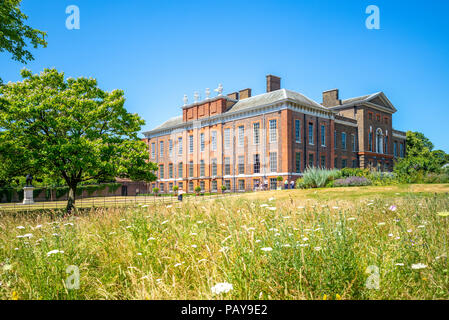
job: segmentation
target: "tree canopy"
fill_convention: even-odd
[[[34,59],[33,55],[27,48],[29,42],[35,49],[39,46],[47,47],[47,43],[45,40],[46,33],[42,31],[33,28],[25,24],[25,22],[28,18],[20,9],[21,0],[2,0],[0,3],[0,52],[6,51],[12,54],[12,59],[24,63],[25,63]],[[0,79],[0,85],[2,82],[1,77]]]
[[[137,136],[144,122],[137,114],[128,113],[124,106],[125,100],[123,90],[104,91],[97,87],[97,80],[90,78],[64,79],[64,74],[54,69],[45,69],[41,74],[32,74],[28,69],[20,72],[25,80],[0,86],[0,143],[8,174],[22,174],[27,170],[32,173],[62,178],[70,188],[67,209],[71,210],[75,201],[76,189],[79,183],[95,179],[112,179],[117,176],[143,181],[153,181],[156,177],[154,173],[158,166],[150,162],[146,144]]]

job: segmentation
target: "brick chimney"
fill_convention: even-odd
[[[249,88],[241,90],[239,92],[240,101],[241,100],[251,97],[251,89]]]
[[[227,95],[227,96],[232,99],[235,100],[239,100],[239,92],[234,92]]]
[[[333,90],[324,91],[322,95],[323,99],[322,105],[327,107],[338,106],[336,105],[341,105],[341,101],[339,98],[339,89],[331,89]]]
[[[281,78],[273,75],[267,75],[266,78],[266,91],[269,92],[275,91],[280,89],[281,87]]]

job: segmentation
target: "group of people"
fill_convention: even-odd
[[[265,191],[270,189],[269,186],[269,181],[265,179],[261,185],[255,185],[254,190],[255,191]],[[284,182],[284,189],[294,189],[295,187],[295,181],[293,180],[289,182],[287,178]]]

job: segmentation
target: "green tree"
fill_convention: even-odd
[[[9,154],[13,157],[18,154],[14,150],[25,150],[25,164],[40,174],[51,177],[60,176],[69,188],[67,210],[74,208],[77,185],[83,182],[95,179],[110,179],[114,177],[124,177],[142,181],[152,181],[156,179],[154,172],[158,166],[148,161],[147,145],[137,136],[144,122],[137,114],[128,113],[124,107],[125,100],[123,91],[117,90],[106,92],[97,87],[97,80],[90,78],[64,79],[64,74],[54,69],[46,69],[40,74],[34,74],[27,70],[21,71],[23,82],[9,83],[0,88],[0,129],[3,140],[15,146]]]
[[[27,48],[29,42],[35,49],[39,46],[47,47],[47,43],[45,40],[46,33],[26,25],[25,22],[28,18],[20,9],[21,0],[0,0],[0,52],[6,51],[12,54],[12,59],[24,63],[35,59],[32,54]],[[0,79],[0,85],[2,82],[0,77]]]

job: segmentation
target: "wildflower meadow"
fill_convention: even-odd
[[[123,208],[93,209],[67,215],[53,211],[20,213],[4,212],[0,214],[0,299],[304,299],[449,299],[449,282],[447,252],[449,217],[449,185],[432,185],[421,191],[407,187],[362,187],[327,189],[271,191],[207,201],[181,202],[173,205],[159,204]]]

